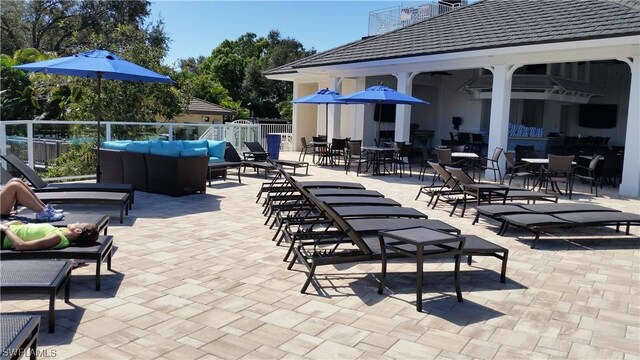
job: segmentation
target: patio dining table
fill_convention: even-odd
[[[466,165],[465,167],[472,170],[472,178],[475,178],[476,169],[479,168],[478,159],[479,159],[479,155],[475,153],[471,152],[452,152],[451,155],[452,158],[456,158],[463,159]]]
[[[534,183],[531,189],[534,190],[538,185],[541,187],[544,181],[542,173],[542,165],[549,165],[549,158],[522,158],[521,160],[526,163],[533,166],[532,174],[533,173],[535,178]],[[572,161],[572,166],[576,166],[576,162]]]
[[[362,145],[361,150],[366,151],[370,155],[369,159],[370,159],[369,163],[365,172],[369,170],[373,165],[372,171],[372,175],[381,175],[392,174],[387,167],[387,153],[393,153],[399,149],[392,147],[363,146]],[[382,171],[380,171],[380,167],[382,167]]]
[[[315,141],[310,143],[314,149],[314,164],[319,165],[331,165],[331,160],[330,151],[331,143],[327,142],[319,141]],[[318,154],[318,159],[315,159],[315,154]]]

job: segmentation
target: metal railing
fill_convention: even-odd
[[[24,120],[0,121],[0,153],[4,155],[8,152],[12,153],[24,160],[34,169],[44,169],[51,164],[73,144],[80,142],[95,142],[96,128],[96,121]],[[267,149],[267,134],[275,133],[280,134],[292,134],[292,124],[249,124],[243,123],[209,124],[104,121],[100,123],[103,129],[101,137],[106,141],[115,140],[144,140],[152,138],[161,138],[169,140],[180,139],[195,139],[224,140],[232,143],[240,152],[248,150],[244,144],[245,141],[258,141]],[[83,134],[76,138],[62,137],[71,132],[72,127],[76,128],[74,133]],[[291,150],[291,144],[285,144],[283,150]],[[127,127],[137,128],[136,130],[125,131]],[[58,126],[53,131],[51,126]]]
[[[3,120],[0,124],[0,153],[4,155],[8,153],[13,153],[27,162],[31,168],[44,168],[68,149],[71,144],[81,142],[95,142],[97,121],[22,120],[8,121]],[[198,139],[201,133],[207,133],[207,139],[216,140],[224,140],[230,142],[240,151],[246,151],[244,141],[260,141],[266,146],[266,141],[262,135],[262,126],[250,124],[198,124],[176,123],[102,121],[101,125],[102,129],[101,138],[107,141],[114,140],[144,140],[154,138],[162,138],[168,140]],[[74,131],[60,129],[57,133],[71,133],[78,134],[76,138],[56,138],[48,129],[53,125],[74,128]]]
[[[369,12],[369,36],[382,34],[399,28],[404,27],[425,19],[444,13],[448,12],[466,5],[470,1],[466,0],[458,2],[448,2],[442,1],[424,2],[409,4]]]

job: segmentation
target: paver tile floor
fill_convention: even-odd
[[[497,223],[483,220],[472,226],[473,207],[464,218],[448,216],[450,205],[439,205],[432,211],[424,198],[413,200],[421,183],[416,177],[345,175],[343,168],[310,166],[309,175],[297,179],[355,181],[442,221],[510,249],[506,284],[499,283],[500,261],[490,257],[475,257],[472,266],[462,265],[463,303],[456,302],[451,261],[426,262],[422,314],[415,311],[415,264],[409,261],[391,261],[385,294],[377,294],[378,262],[319,267],[316,275],[321,288],[310,287],[307,295],[299,292],[306,276],[300,264],[288,271],[282,259],[287,249],[272,242],[273,231],[266,226],[255,196],[264,178],[250,175],[242,177],[243,183],[217,180],[204,194],[176,198],[138,192],[133,209],[122,225],[113,220],[109,228],[117,248],[113,258],[113,270],[103,275],[102,291],[94,291],[93,264],[73,270],[70,304],[57,303],[56,333],[40,332],[41,359],[208,359],[307,358],[311,359],[446,358],[512,359],[516,358],[631,359],[640,358],[640,229],[633,227],[631,236],[618,235],[611,229],[586,229],[554,232],[554,236],[543,236],[535,249],[529,249],[533,235],[513,228],[505,237],[496,235]],[[640,212],[640,200],[619,197],[615,188],[605,186],[598,198],[588,194],[588,186],[577,186],[573,200],[608,206],[631,212]],[[47,298],[26,299],[2,295],[2,313],[19,312],[46,314]],[[101,209],[67,205],[65,211],[101,213]],[[297,159],[297,153],[282,153],[283,158]]]

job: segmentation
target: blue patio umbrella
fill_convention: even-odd
[[[105,50],[93,50],[71,56],[15,66],[13,67],[21,70],[61,75],[65,75],[97,79],[97,107],[96,111],[97,119],[97,159],[96,174],[97,182],[100,182],[100,136],[101,106],[101,79],[140,82],[172,83],[174,81],[169,77],[155,72],[133,63],[126,61],[110,52]]]
[[[380,123],[382,111],[381,106],[383,104],[419,104],[430,105],[430,103],[420,99],[399,92],[384,85],[380,84],[352,94],[340,97],[343,102],[349,104],[360,104],[373,103],[380,108],[378,112],[377,132],[376,139],[379,144],[380,139]]]
[[[326,111],[325,112],[325,128],[328,136],[328,104],[343,104],[344,102],[340,99],[341,97],[339,93],[326,88],[320,90],[313,94],[300,98],[293,100],[293,103],[314,104],[325,104]]]

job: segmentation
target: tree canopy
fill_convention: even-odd
[[[66,120],[95,118],[95,82],[87,79],[39,74],[26,74],[10,66],[62,56],[66,56],[93,49],[105,49],[113,52],[127,60],[171,77],[177,82],[176,86],[161,84],[139,84],[117,81],[102,81],[103,118],[108,120],[145,121],[156,119],[170,120],[182,111],[192,97],[198,97],[236,111],[236,118],[258,117],[291,118],[291,99],[292,85],[287,82],[267,80],[262,72],[314,53],[295,39],[282,36],[274,29],[265,38],[249,32],[234,40],[225,40],[215,48],[208,57],[182,59],[177,70],[162,65],[171,41],[161,20],[145,25],[145,21],[149,17],[151,2],[143,0],[120,1],[74,0],[19,0],[5,2],[0,9],[2,91],[0,95],[2,119],[59,119]]]

